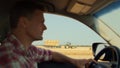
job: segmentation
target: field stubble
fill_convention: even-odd
[[[78,59],[88,59],[93,58],[92,52],[92,48],[90,47],[83,47],[69,48],[48,48],[41,46],[36,46],[39,48],[43,48],[47,49],[61,53],[69,57],[75,58]]]

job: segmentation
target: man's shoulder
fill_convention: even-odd
[[[0,45],[0,64],[4,65],[11,62],[12,60],[12,55],[13,55],[11,51],[12,50],[7,50],[7,48],[2,46],[2,48]]]
[[[0,46],[0,64],[7,62],[8,62],[12,61],[10,60],[12,55],[13,55],[12,52],[13,50],[11,49],[13,49],[10,45],[12,44],[8,43],[2,43]]]
[[[2,43],[0,46],[0,55],[2,51],[3,52],[5,52],[3,53],[11,51],[12,49],[13,48],[11,43],[7,42],[6,43]]]
[[[31,45],[28,49],[32,51],[38,51],[36,52],[41,51],[46,51],[48,49],[40,48],[36,47],[35,45]]]
[[[13,60],[9,57],[11,56],[4,57],[6,56],[2,57],[2,59],[0,56],[0,68],[19,68],[17,67],[21,65],[19,64],[21,63],[17,62],[17,60]]]

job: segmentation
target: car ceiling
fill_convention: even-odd
[[[80,21],[90,27],[93,28],[94,23],[93,14],[99,11],[103,8],[115,1],[116,0],[33,0],[31,1],[36,1],[43,4],[45,6],[49,13],[57,14],[66,16],[71,17]],[[9,10],[13,5],[15,2],[20,1],[22,0],[0,0],[0,37],[1,39],[1,35],[3,38],[5,36],[2,36],[2,35],[6,34],[8,29],[9,29],[8,24],[9,26],[8,20],[8,16]]]

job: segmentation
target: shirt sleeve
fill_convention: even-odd
[[[31,59],[38,62],[47,61],[51,60],[52,59],[52,55],[50,50],[42,49],[43,48],[38,48],[32,45],[31,45],[28,50],[27,52],[27,56]]]

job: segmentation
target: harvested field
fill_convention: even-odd
[[[65,49],[67,48],[50,48],[46,47],[48,48],[42,46],[38,46],[36,47],[40,48],[38,47],[47,49],[58,52],[70,57],[78,59],[83,58],[87,59],[92,58],[93,58],[92,51],[91,47],[83,47],[69,48]]]

